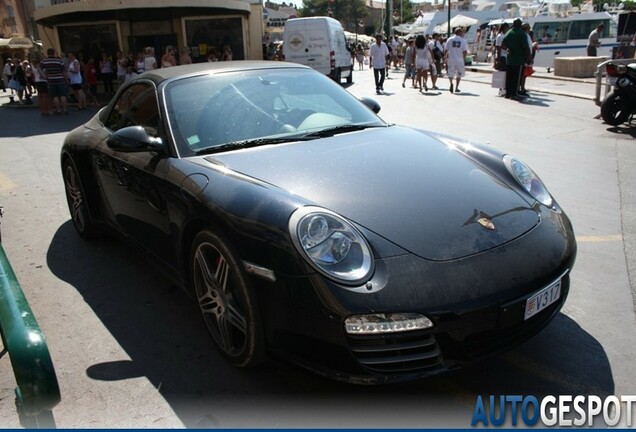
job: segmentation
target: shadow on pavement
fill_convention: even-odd
[[[230,366],[216,351],[198,314],[196,304],[179,288],[166,279],[141,255],[117,240],[110,238],[89,242],[79,239],[70,220],[57,229],[47,253],[47,263],[53,274],[73,286],[131,359],[93,364],[85,371],[89,379],[113,381],[145,376],[165,399],[186,427],[304,427],[469,427],[477,395],[519,394],[523,395],[596,394],[602,396],[614,393],[611,367],[602,346],[573,320],[561,314],[537,336],[506,354],[448,375],[407,383],[373,387],[346,385],[271,361],[257,368],[239,369]]]
[[[632,137],[632,138],[636,138],[636,123],[632,122],[630,123],[621,125],[613,127],[608,127],[607,131],[612,132],[621,135],[626,135]]]
[[[99,107],[89,107],[85,110],[78,110],[72,105],[68,106],[69,115],[59,115],[45,116],[41,115],[37,104],[29,106],[16,106],[8,107],[3,104],[0,108],[0,115],[2,118],[2,126],[0,129],[0,138],[15,137],[29,137],[33,136],[67,132],[89,120],[94,115],[98,112]]]

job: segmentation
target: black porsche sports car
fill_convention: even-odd
[[[359,100],[321,74],[297,64],[278,62],[223,62],[174,67],[147,72],[122,85],[113,100],[85,124],[68,133],[60,158],[71,218],[79,235],[87,239],[108,228],[138,247],[198,300],[203,320],[220,352],[235,366],[249,366],[263,361],[267,355],[288,360],[333,378],[359,383],[381,383],[433,375],[500,352],[536,334],[558,313],[568,294],[570,272],[575,261],[576,245],[570,221],[534,172],[520,160],[494,149],[429,132],[388,124],[378,117],[379,106],[370,99]]]

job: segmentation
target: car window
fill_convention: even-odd
[[[159,112],[155,89],[152,85],[144,83],[139,83],[131,86],[122,93],[111,110],[105,123],[106,127],[114,131],[130,126],[143,126],[149,134],[153,136],[157,136],[159,117]]]
[[[310,69],[272,69],[235,73],[226,73],[184,78],[170,83],[166,86],[165,95],[168,118],[174,137],[182,155],[192,154],[202,149],[208,149],[239,141],[300,135],[322,129],[343,125],[384,124],[378,117],[345,90],[326,77]]]

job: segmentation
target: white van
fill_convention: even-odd
[[[298,63],[309,66],[330,77],[339,84],[342,78],[346,78],[348,84],[352,83],[353,62],[351,52],[348,50],[343,28],[337,20],[327,17],[310,17],[306,18],[295,18],[286,21],[284,31],[284,42],[283,49],[285,61]]]

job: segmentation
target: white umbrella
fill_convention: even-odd
[[[459,14],[450,19],[450,24],[451,30],[458,27],[463,27],[465,28],[476,24],[480,21],[474,18]],[[449,22],[445,22],[435,27],[434,32],[439,33],[443,33],[447,31]]]
[[[450,23],[451,27],[468,27],[472,25],[476,24],[480,21],[478,19],[459,14],[458,14],[450,20]]]

